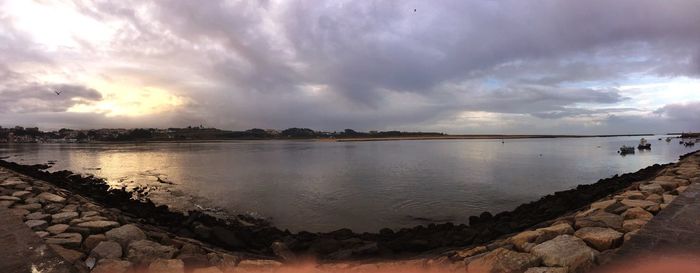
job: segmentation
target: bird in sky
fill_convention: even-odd
[[[59,95],[63,92],[59,90],[54,90],[54,94],[55,92],[58,96]]]

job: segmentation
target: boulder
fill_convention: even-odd
[[[51,244],[55,244],[70,248],[79,248],[81,244],[82,240],[82,235],[78,233],[62,233],[47,238],[45,239],[46,243]]]
[[[50,217],[51,219],[51,215],[42,213],[43,212],[34,212],[29,214],[24,217],[28,220],[49,220]]]
[[[53,225],[54,224],[67,223],[71,220],[76,218],[80,215],[76,212],[62,212],[60,213],[54,214],[51,216]]]
[[[72,264],[81,259],[84,257],[84,253],[74,250],[65,248],[59,245],[51,244],[47,245],[57,254],[63,258],[63,259]]]
[[[645,225],[648,221],[641,219],[633,219],[629,220],[625,220],[623,224],[623,230],[626,232],[630,232],[638,230]]]
[[[33,230],[44,230],[47,226],[48,228],[48,223],[44,220],[29,220],[25,222],[25,226],[26,225]]]
[[[131,241],[145,240],[147,238],[144,232],[136,226],[132,224],[128,224],[120,227],[114,228],[106,232],[105,235],[107,239],[118,242],[125,249]]]
[[[88,221],[90,222],[85,222],[77,224],[76,226],[78,227],[85,228],[89,229],[92,233],[98,233],[106,231],[119,226],[119,222],[109,221]]]
[[[576,237],[569,235],[561,235],[551,240],[547,241],[532,248],[531,253],[541,258],[544,265],[552,267],[565,267],[569,268],[569,272],[582,272],[588,269],[592,266],[598,251],[595,250],[586,245],[584,241]]]
[[[664,191],[671,191],[677,188],[679,185],[677,182],[673,181],[654,181],[653,183],[660,186]]]
[[[195,269],[191,272],[194,273],[223,273],[223,271],[222,270],[215,266],[210,266],[212,267],[198,268]]]
[[[98,261],[96,267],[89,273],[125,273],[130,272],[133,267],[132,262],[115,259],[103,259]]]
[[[105,235],[103,234],[96,234],[94,235],[90,235],[85,239],[83,244],[86,249],[90,250],[97,246],[100,242],[107,240]]]
[[[647,221],[651,220],[653,218],[653,214],[645,210],[638,207],[634,207],[627,210],[627,211],[622,214],[622,216],[625,220],[636,219],[641,219]]]
[[[63,224],[55,224],[57,225],[53,225],[46,228],[46,232],[47,231],[52,234],[59,234],[65,232],[69,227],[69,225]]]
[[[30,191],[17,191],[12,194],[13,197],[17,197],[18,198],[24,199],[32,194]]]
[[[639,191],[633,190],[631,191],[627,191],[621,194],[620,196],[623,197],[620,199],[627,199],[638,200],[646,198],[646,195]]]
[[[530,268],[524,273],[568,273],[567,268],[559,267],[532,267],[534,268]]]
[[[137,241],[132,241],[128,246],[127,259],[133,263],[138,264],[148,264],[153,261],[157,259],[171,259],[178,250],[171,246],[165,246],[152,241],[146,240],[139,240]]]
[[[639,207],[645,209],[651,206],[657,205],[657,203],[649,201],[643,200],[639,200],[625,199],[621,201],[622,204],[629,207]]]
[[[657,203],[662,203],[663,199],[661,195],[657,194],[651,194],[644,200],[649,201],[659,204]]]
[[[656,184],[647,184],[645,185],[641,185],[639,186],[639,190],[645,193],[650,194],[661,194],[665,191],[664,190],[660,185]]]
[[[618,200],[611,199],[610,200],[600,201],[593,203],[590,206],[590,208],[604,210],[610,206],[618,202],[616,201]]]
[[[98,260],[103,258],[112,259],[116,259],[122,257],[122,248],[120,244],[113,241],[103,241],[99,243],[94,247],[90,253],[90,256],[97,258]]]
[[[578,218],[575,220],[575,224],[576,228],[593,227],[606,227],[616,229],[621,229],[622,227],[623,218],[619,215],[614,214],[602,211],[598,211],[588,216]]]
[[[599,251],[603,251],[609,249],[617,247],[622,243],[623,238],[623,234],[615,230],[609,228],[591,227],[586,227],[578,230],[573,234],[584,241],[590,246],[594,248]]]
[[[152,273],[184,273],[184,262],[178,259],[157,259],[149,264],[147,272]]]
[[[65,198],[58,195],[46,192],[43,192],[37,196],[38,199],[47,202],[62,203],[66,201],[66,199]]]
[[[503,248],[499,248],[477,258],[468,263],[467,268],[467,272],[499,273],[502,272],[524,272],[528,268],[536,266],[540,264],[540,258],[528,253],[523,253],[517,252]]]
[[[469,257],[483,253],[489,251],[487,250],[489,249],[484,246],[478,246],[467,249],[456,251],[454,258],[455,257],[459,259],[462,260]]]
[[[676,197],[676,196],[669,194],[663,194],[662,197],[663,198],[663,202],[664,204],[668,204],[672,202]]]

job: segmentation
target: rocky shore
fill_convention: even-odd
[[[295,234],[275,228],[267,222],[241,215],[231,219],[218,219],[200,212],[178,213],[138,197],[138,193],[119,189],[110,189],[106,182],[94,177],[86,177],[66,171],[52,172],[44,171],[42,166],[26,166],[0,160],[0,188],[0,206],[9,208],[80,272],[127,272],[131,270],[149,270],[153,272],[240,272],[279,268],[284,265],[307,266],[302,272],[309,272],[308,264],[301,261],[316,260],[310,268],[317,272],[378,270],[394,267],[436,267],[446,271],[495,272],[580,272],[604,260],[607,254],[631,236],[688,185],[698,181],[698,155],[685,155],[677,164],[651,166],[634,173],[617,176],[544,197],[537,201],[519,206],[514,211],[495,214],[483,213],[477,217],[471,217],[469,225],[440,224],[397,230],[384,229],[377,233],[358,234],[346,229],[325,233],[300,232]]]

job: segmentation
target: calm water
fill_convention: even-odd
[[[115,185],[148,185],[164,194],[153,194],[153,198],[181,207],[194,203],[206,207],[218,207],[229,213],[249,213],[269,219],[279,227],[294,230],[328,231],[344,227],[359,231],[376,231],[383,227],[400,228],[435,221],[468,222],[468,217],[485,211],[496,212],[513,209],[519,204],[535,200],[544,195],[572,188],[579,184],[589,184],[616,174],[635,171],[649,165],[676,161],[679,155],[698,149],[682,147],[675,138],[671,143],[656,140],[658,136],[651,139],[652,150],[624,157],[615,153],[622,144],[637,145],[638,137],[506,140],[505,145],[499,140],[449,140],[366,142],[254,141],[204,143],[104,144],[5,144],[0,147],[0,156],[10,156],[7,160],[26,164],[45,163],[49,160],[58,161],[52,170],[66,169],[103,177]],[[158,182],[156,177],[175,184],[171,185]]]

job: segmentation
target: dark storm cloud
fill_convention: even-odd
[[[370,129],[409,128],[453,119],[464,112],[477,111],[516,116],[527,122],[542,122],[556,128],[556,123],[569,118],[595,118],[604,123],[623,122],[626,112],[644,112],[634,107],[636,98],[623,95],[618,82],[634,82],[634,77],[699,77],[700,67],[700,1],[654,1],[649,0],[589,1],[295,1],[119,1],[74,1],[73,6],[86,16],[119,26],[114,39],[105,47],[80,40],[82,50],[94,56],[111,56],[101,67],[103,77],[126,76],[139,79],[143,85],[164,87],[192,100],[182,111],[192,113],[187,121],[201,121],[210,125],[229,128],[306,126],[321,129],[341,129],[347,127]],[[28,51],[13,45],[0,54],[4,63],[49,56],[42,63],[57,67],[53,53]],[[37,103],[37,110],[26,105],[15,111],[59,111],[69,108],[73,99],[54,104]],[[21,46],[15,30],[0,31],[0,38]],[[12,67],[0,65],[0,80],[18,76]],[[16,97],[14,106],[22,95],[13,88],[2,91]],[[450,127],[458,132],[463,125],[455,121]],[[671,115],[656,115],[652,119],[669,119]],[[37,99],[32,94],[24,100]]]
[[[0,113],[24,113],[47,112],[64,112],[74,105],[82,103],[99,101],[102,97],[100,93],[95,90],[81,86],[71,85],[30,85],[20,87],[16,89],[12,88],[7,88],[0,90]],[[55,94],[58,91],[60,95]]]

